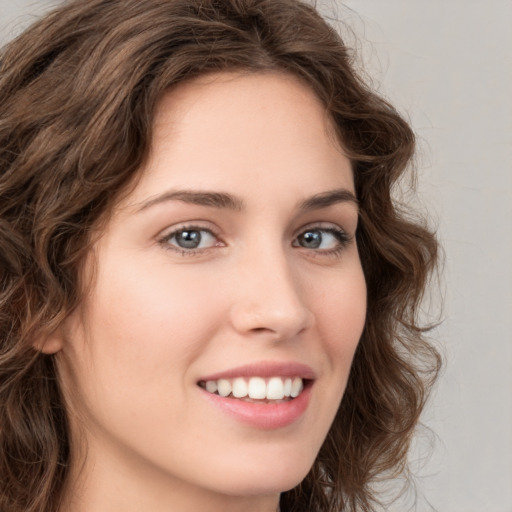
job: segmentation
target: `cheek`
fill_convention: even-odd
[[[319,338],[322,342],[326,366],[332,376],[332,381],[321,390],[327,398],[327,402],[332,404],[331,413],[333,419],[344,394],[355,352],[359,343],[364,328],[366,317],[366,286],[364,276],[360,266],[355,266],[349,277],[335,284],[334,280],[330,280],[330,285],[324,288],[324,293],[317,298],[317,327],[319,331]]]
[[[318,402],[319,408],[315,413],[316,418],[324,418],[321,435],[325,435],[336,413],[344,393],[348,379],[354,355],[358,345],[364,328],[366,316],[366,286],[362,269],[355,259],[354,264],[346,267],[344,271],[337,271],[316,286],[309,286],[311,304],[315,314],[317,335],[314,342],[319,345],[323,360],[323,366],[329,378],[324,380],[319,379],[317,383],[317,392],[322,399]],[[319,441],[324,442],[322,437]]]
[[[158,354],[173,353],[173,360],[177,362],[200,349],[210,331],[215,330],[218,317],[218,303],[205,288],[204,281],[198,273],[176,272],[172,273],[164,266],[135,272],[131,266],[108,275],[108,279],[99,280],[106,286],[98,286],[95,295],[91,300],[91,312],[89,324],[96,331],[90,335],[94,338],[107,338],[108,344],[119,356],[123,354],[140,360],[151,359]]]
[[[69,361],[70,371],[82,392],[84,400],[95,407],[123,413],[122,409],[149,412],[150,407],[163,403],[181,401],[180,394],[172,395],[175,388],[186,389],[192,378],[189,371],[195,361],[205,349],[216,331],[221,317],[221,304],[204,288],[204,279],[180,271],[171,276],[168,267],[162,266],[141,269],[120,259],[118,265],[104,266],[98,274],[96,288],[84,305],[82,315],[75,315],[70,339]]]
[[[365,279],[360,265],[355,265],[351,270],[347,269],[345,276],[341,276],[337,279],[328,279],[324,286],[318,289],[318,293],[313,299],[318,327],[330,353],[337,356],[333,360],[333,365],[342,362],[350,364],[364,327],[366,316],[366,308],[367,304]]]

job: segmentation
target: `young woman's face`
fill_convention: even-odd
[[[72,420],[75,437],[88,445],[85,488],[111,481],[110,489],[121,488],[127,504],[139,486],[151,485],[157,497],[164,488],[179,501],[181,495],[273,496],[298,484],[312,465],[339,406],[365,319],[366,289],[355,239],[358,212],[350,163],[336,142],[323,107],[309,89],[289,76],[267,75],[216,75],[185,84],[166,94],[157,111],[151,156],[134,191],[116,208],[85,269],[93,284],[82,305],[64,324],[58,365],[68,403],[79,419]]]

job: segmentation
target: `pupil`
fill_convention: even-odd
[[[302,244],[304,247],[311,248],[318,248],[321,244],[322,240],[322,236],[320,232],[318,231],[308,231],[302,235]]]
[[[201,235],[199,231],[190,230],[192,231],[183,231],[177,234],[176,237],[177,244],[182,248],[193,249],[198,247],[201,241]]]

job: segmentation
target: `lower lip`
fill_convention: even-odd
[[[202,388],[199,388],[203,395],[210,403],[219,408],[224,412],[242,423],[261,429],[277,429],[289,426],[298,420],[305,412],[309,403],[311,393],[312,383],[310,382],[304,389],[299,396],[289,401],[278,403],[258,403],[246,402],[239,399],[223,397],[219,395],[210,393]]]

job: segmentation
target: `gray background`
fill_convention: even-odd
[[[420,172],[418,204],[427,209],[439,227],[439,235],[444,247],[443,299],[434,294],[432,302],[433,313],[443,300],[443,324],[432,334],[446,356],[447,365],[424,420],[436,433],[437,440],[423,434],[411,456],[420,491],[416,508],[419,512],[512,512],[512,129],[512,0],[347,0],[343,2],[319,1],[324,12],[343,20],[353,29],[356,39],[344,28],[348,41],[360,49],[362,62],[380,90],[411,120],[419,139],[418,168]],[[0,0],[0,42],[8,40],[54,2],[27,0]],[[403,512],[410,500],[387,510]]]

